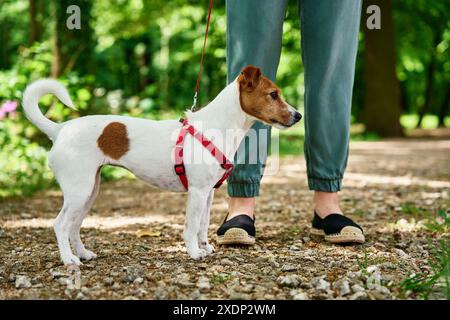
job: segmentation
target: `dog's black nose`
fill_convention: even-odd
[[[301,120],[302,116],[299,112],[296,112],[294,116],[294,121],[297,122]]]

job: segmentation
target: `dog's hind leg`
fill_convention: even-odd
[[[204,249],[200,249],[198,241],[198,235],[200,228],[201,217],[206,209],[206,205],[208,196],[208,193],[195,187],[191,187],[188,192],[188,199],[187,206],[185,227],[183,235],[187,251],[190,257],[194,259],[199,259],[204,257],[208,255],[208,252]]]
[[[79,220],[86,212],[94,187],[96,170],[90,170],[78,164],[73,166],[66,163],[64,170],[55,170],[55,175],[62,189],[64,197],[64,204],[60,213],[54,223],[54,228],[62,261],[66,265],[74,264],[81,265],[80,259],[72,253],[69,240],[71,232]]]
[[[71,243],[78,257],[82,260],[89,260],[94,259],[98,256],[95,253],[85,248],[80,236],[80,229],[83,221],[87,214],[91,208],[98,194],[100,186],[100,168],[99,168],[96,175],[95,180],[94,186],[91,194],[87,203],[87,207],[85,209],[84,214],[77,217],[76,222],[72,226],[69,237]]]
[[[200,248],[206,250],[210,255],[213,251],[214,253],[214,248],[208,241],[208,230],[210,222],[210,215],[211,207],[214,196],[214,189],[210,191],[210,192],[207,199],[206,207],[202,214],[200,224],[200,228],[198,234],[198,240],[199,246]]]

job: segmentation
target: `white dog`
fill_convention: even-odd
[[[67,265],[71,264],[80,265],[80,259],[85,260],[96,258],[96,254],[85,248],[80,237],[80,229],[83,220],[93,203],[98,193],[100,181],[100,171],[103,165],[114,165],[126,168],[143,180],[158,187],[174,191],[186,191],[174,169],[173,153],[176,137],[183,125],[178,120],[155,121],[123,116],[107,115],[88,116],[61,123],[56,123],[46,118],[39,109],[38,101],[45,94],[53,94],[66,105],[73,108],[73,104],[65,87],[55,80],[43,79],[29,85],[23,94],[23,105],[27,118],[46,134],[54,143],[49,155],[49,164],[62,190],[64,197],[64,204],[54,223],[54,227],[62,261]],[[186,118],[194,127],[217,146],[221,138],[223,144],[221,150],[227,159],[232,159],[242,139],[256,120],[281,128],[287,128],[300,120],[301,115],[281,98],[280,91],[273,82],[263,76],[258,68],[251,66],[244,68],[236,80],[223,89],[217,97],[206,107],[196,112],[186,112]],[[185,176],[189,183],[185,226],[183,236],[189,256],[194,259],[202,258],[212,253],[214,249],[208,242],[207,234],[209,223],[210,211],[215,185],[224,174],[224,170],[211,152],[195,139],[191,134],[187,134],[184,140],[183,160],[185,164]],[[232,139],[226,138],[230,130],[235,133]],[[72,254],[71,243],[77,255]]]

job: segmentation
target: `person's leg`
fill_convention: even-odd
[[[351,105],[361,8],[361,0],[324,0],[320,1],[312,0],[301,0],[300,10],[301,24],[302,55],[305,72],[305,141],[304,147],[307,164],[308,185],[310,189],[315,191],[314,199],[315,209],[318,215],[323,218],[332,213],[341,213],[337,192],[341,190],[341,183],[347,162],[348,152]]]
[[[247,0],[243,1],[233,0],[227,0],[226,4],[227,16],[227,55],[228,83],[232,82],[239,74],[242,68],[248,65],[253,65],[261,68],[263,74],[274,81],[278,67],[281,50],[282,28],[287,6],[287,0],[276,1],[268,0]],[[259,196],[259,186],[262,176],[267,156],[267,151],[270,138],[270,127],[258,121],[251,129],[259,131],[257,145],[258,154],[257,163],[248,163],[249,151],[255,149],[249,147],[247,138],[242,142],[235,157],[235,170],[228,180],[228,192],[230,198],[228,220],[239,214],[245,214],[252,217],[255,201],[254,197]]]

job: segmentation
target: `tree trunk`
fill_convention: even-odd
[[[445,94],[444,99],[440,107],[439,114],[439,122],[438,126],[440,127],[444,127],[445,125],[444,121],[446,116],[449,112],[449,106],[450,94],[450,90],[448,86]]]
[[[42,28],[38,19],[38,0],[29,0],[29,4],[30,26],[30,35],[29,40],[31,46],[35,41],[40,41],[41,37]]]
[[[407,87],[406,80],[402,81],[401,80],[399,84],[400,94],[400,98],[401,112],[408,112],[410,109],[409,99],[407,91]]]
[[[60,53],[58,41],[58,33],[57,29],[58,19],[56,12],[56,8],[53,8],[52,13],[52,19],[51,46],[52,50],[51,71],[51,77],[53,78],[57,78],[59,77],[61,68],[60,67]],[[56,6],[55,3],[54,6]]]
[[[53,20],[52,33],[52,77],[57,77],[72,70],[76,65],[76,70],[80,75],[93,74],[94,72],[93,54],[95,45],[93,38],[93,31],[90,25],[92,2],[88,0],[79,0],[76,5],[80,7],[81,29],[71,29],[67,27],[66,22],[70,15],[66,11],[73,1],[69,0],[53,0],[51,4],[52,6],[52,16]]]
[[[421,126],[424,116],[429,112],[431,105],[431,100],[432,96],[433,86],[434,75],[436,67],[436,62],[437,54],[436,49],[441,40],[440,32],[437,32],[434,36],[433,46],[432,49],[430,61],[427,68],[426,77],[426,84],[424,98],[424,103],[420,109],[419,114],[419,120],[416,126],[419,127]]]
[[[364,1],[364,14],[366,6],[374,4],[379,6],[381,11],[381,29],[368,30],[363,17],[365,39],[364,66],[365,90],[363,120],[367,131],[376,133],[383,137],[402,136],[402,131],[399,120],[401,111],[400,108],[400,97],[399,82],[396,75],[396,54],[394,34],[394,28],[392,16],[392,0],[373,0],[369,1]]]

